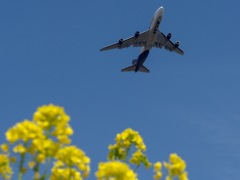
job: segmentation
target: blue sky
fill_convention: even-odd
[[[152,162],[159,160],[168,160],[169,153],[176,152],[185,159],[188,165],[189,178],[194,180],[211,179],[225,180],[230,179],[240,179],[240,140],[240,85],[239,38],[240,26],[239,1],[214,0],[190,1],[185,0],[153,1],[126,0],[116,1],[81,1],[77,0],[67,1],[58,0],[46,1],[26,1],[0,1],[0,57],[1,61],[0,72],[0,109],[1,131],[0,142],[4,142],[4,133],[11,126],[24,119],[31,119],[33,113],[38,106],[51,103],[65,107],[66,112],[71,116],[71,124],[74,128],[73,143],[83,149],[92,159],[92,172],[89,179],[94,179],[94,173],[97,169],[97,163],[106,160],[108,145],[114,143],[114,136],[128,127],[137,130],[143,137],[148,149],[147,154]],[[180,40],[182,49],[186,52],[184,56],[153,48],[145,64],[150,70],[150,74],[136,73],[121,73],[120,69],[129,66],[134,58],[138,56],[140,48],[132,48],[100,52],[99,49],[104,46],[133,35],[137,31],[143,31],[148,28],[155,11],[162,4],[165,9],[164,18],[160,26],[161,31],[165,33],[171,32],[173,41]],[[153,173],[140,168],[139,179],[151,179]]]

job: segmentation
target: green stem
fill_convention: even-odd
[[[20,156],[20,160],[19,169],[18,180],[22,180],[23,172],[23,168],[25,156],[25,153],[22,153]]]
[[[41,175],[41,180],[45,180],[45,179],[47,176],[47,172],[49,169],[50,164],[51,160],[51,159],[49,156],[47,159],[47,164],[46,164],[44,172],[42,176]]]
[[[136,172],[140,165],[137,165],[134,170],[134,172]]]
[[[45,180],[45,179],[47,176],[47,172],[50,164],[51,158],[48,157],[47,160],[47,164],[46,164],[44,172],[41,177],[40,180]],[[51,129],[46,129],[45,131],[46,139],[48,139],[51,135]]]
[[[39,167],[40,164],[37,162],[33,169],[34,173],[35,177],[34,175],[35,179],[33,180],[38,180],[39,178],[39,173],[38,175]]]
[[[128,149],[127,147],[126,154],[124,161],[126,164],[127,160],[127,159],[129,155],[130,146]]]
[[[72,172],[71,174],[72,170],[71,172],[72,166],[71,164],[69,167],[70,172],[69,173],[69,178],[67,179],[71,180]]]

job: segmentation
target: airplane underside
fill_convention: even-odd
[[[137,31],[134,35],[129,38],[125,39],[121,39],[117,42],[113,44],[104,47],[99,50],[102,51],[113,49],[120,49],[127,48],[131,46],[136,47],[141,47],[142,49],[141,53],[138,57],[138,58],[133,60],[132,65],[121,70],[123,72],[144,72],[146,73],[151,72],[144,66],[143,65],[144,63],[149,54],[150,49],[154,47],[167,50],[171,52],[175,52],[183,56],[184,52],[184,51],[179,48],[180,43],[177,40],[175,43],[171,41],[171,37],[172,35],[173,34],[169,33],[166,35],[160,31],[160,24],[163,18],[164,9],[161,5],[156,11],[153,18],[149,28],[148,30],[141,33]]]
[[[145,50],[145,51],[141,53],[138,57],[139,58],[135,60],[134,59],[132,63],[133,65],[126,68],[122,69],[122,72],[128,72],[132,71],[139,72],[137,71],[143,72],[147,72],[145,73],[151,72],[144,66],[143,65],[144,63],[149,54],[150,51],[149,50]]]

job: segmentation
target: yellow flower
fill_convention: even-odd
[[[46,156],[44,155],[46,154],[41,153],[39,154],[38,154],[36,158],[37,162],[41,163],[45,163]]]
[[[116,145],[110,145],[109,148],[108,158],[109,160],[113,160],[117,159],[119,160],[123,160],[125,161],[127,157],[127,150],[123,147],[119,146],[115,144]]]
[[[18,145],[14,147],[13,152],[22,154],[26,152],[26,148],[21,144],[18,144]]]
[[[138,166],[141,166],[139,165],[144,164],[145,167],[148,168],[152,165],[151,164],[148,160],[146,154],[145,156],[139,148],[135,153],[132,154],[132,158],[130,159],[130,163],[134,164]]]
[[[0,149],[3,150],[1,151],[5,153],[9,151],[9,148],[7,144],[2,144],[0,147]]]
[[[162,173],[158,171],[157,173],[156,171],[154,177],[153,175],[154,180],[160,180],[162,177]]]
[[[12,174],[13,174],[12,170],[10,166],[10,162],[9,158],[7,154],[0,154],[0,177],[2,177],[4,179],[11,179]]]
[[[23,122],[18,123],[7,131],[6,134],[6,138],[10,143],[14,143],[20,140],[23,140],[21,141],[26,142],[33,139],[43,137],[43,133],[42,129],[33,122],[32,122],[28,120],[24,120]]]
[[[28,161],[28,167],[31,169],[33,169],[36,164],[34,161],[30,161],[29,163]]]
[[[162,163],[160,162],[156,162],[154,165],[154,171],[156,172],[161,170],[162,168]]]
[[[29,149],[35,152],[36,151],[42,155],[42,157],[44,156],[44,161],[45,159],[45,157],[55,157],[55,156],[58,151],[60,147],[60,144],[55,142],[50,139],[42,139],[38,138],[40,139],[34,139],[30,148]],[[44,163],[43,158],[39,158],[41,161],[42,163],[43,161]]]
[[[167,170],[168,170],[169,176],[170,178],[176,176],[183,178],[180,180],[187,180],[187,172],[185,171],[186,167],[186,164],[184,160],[179,156],[175,153],[171,154],[170,153],[169,163],[164,162],[164,165]]]
[[[57,126],[63,124],[67,124],[70,118],[69,117],[66,113],[65,114],[64,108],[50,104],[51,105],[46,105],[39,107],[35,113],[34,112],[33,120],[37,122],[38,125],[44,129],[49,130],[52,128],[50,127]]]
[[[97,170],[96,174],[95,174],[98,180],[137,180],[137,174],[134,173],[128,166],[128,165],[122,162],[116,161],[110,161],[112,162],[99,163],[98,172]]]
[[[51,177],[50,175],[50,180],[83,180],[82,176],[81,178],[81,173],[76,170],[72,168],[58,168],[54,167],[52,170]]]
[[[162,178],[162,174],[161,170],[162,166],[161,162],[156,162],[154,165],[154,169],[155,175],[153,176],[154,180],[160,180]]]
[[[179,180],[188,180],[188,176],[187,172],[183,172],[179,177]]]
[[[167,175],[166,180],[172,180],[173,178],[169,176],[168,177]]]
[[[144,143],[142,138],[137,131],[135,131],[130,128],[129,128],[125,130],[120,134],[117,134],[116,139],[115,137],[116,144],[112,145],[109,146],[109,150],[108,159],[111,160],[121,160],[126,161],[130,147],[133,145],[137,150],[146,151],[146,147]]]
[[[64,135],[68,136],[73,134],[73,132],[72,128],[68,125],[64,124],[64,126],[60,125],[56,126],[55,130],[52,132],[52,135],[56,136],[60,135]]]
[[[71,142],[70,138],[68,136],[64,135],[58,135],[57,138],[59,142],[59,143],[64,144],[70,144]]]
[[[42,128],[45,130],[45,134],[48,136],[52,135],[52,136],[56,137],[61,144],[69,144],[72,142],[71,141],[68,136],[72,135],[73,134],[73,130],[72,129],[68,123],[70,119],[70,117],[65,113],[64,108],[50,104],[51,105],[47,105],[39,107],[35,113],[34,112],[33,121],[34,121]]]
[[[66,146],[59,150],[57,155],[57,159],[67,164],[67,166],[70,166],[80,164],[86,164],[90,163],[90,160],[81,149],[79,149],[75,146]]]
[[[130,128],[127,129],[122,132],[122,133],[117,135],[116,139],[115,139],[118,145],[121,145],[127,147],[125,148],[129,148],[131,145],[135,145],[137,149],[139,149],[145,151],[146,149],[146,147],[144,143],[142,138],[137,131],[135,131]]]
[[[86,156],[84,152],[80,149],[75,146],[66,146],[59,150],[56,156],[57,161],[55,162],[53,170],[55,171],[57,169],[62,169],[65,167],[70,167],[72,170],[74,166],[75,167],[79,169],[78,170],[83,172],[83,176],[84,178],[88,176],[90,171],[90,158]]]

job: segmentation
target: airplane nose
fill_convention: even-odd
[[[164,11],[164,8],[161,6],[159,9],[159,14],[163,15]]]
[[[163,16],[164,10],[163,6],[162,6],[158,8],[155,14],[155,16]]]

